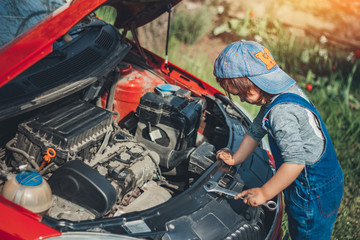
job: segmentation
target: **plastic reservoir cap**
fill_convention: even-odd
[[[164,95],[170,95],[174,93],[175,92],[180,89],[180,87],[175,85],[167,84],[161,84],[156,86],[156,90]]]
[[[118,69],[119,67],[120,73],[121,75],[125,75],[131,73],[132,71],[132,67],[131,65],[127,63],[122,62],[118,64]]]
[[[29,186],[36,186],[40,185],[43,181],[42,177],[41,176],[38,172],[21,172],[16,176],[16,180],[22,185]]]
[[[161,85],[157,85],[156,88],[161,91],[168,92],[175,92],[180,89],[180,87],[175,85],[167,84],[159,84]]]

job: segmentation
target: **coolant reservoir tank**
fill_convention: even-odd
[[[52,201],[52,193],[49,184],[42,178],[38,172],[22,172],[17,175],[9,179],[5,184],[3,188],[2,195],[6,198],[36,213],[40,214],[45,212],[51,207]]]
[[[159,77],[149,72],[124,62],[117,65],[120,71],[120,77],[117,83],[116,88],[114,99],[114,110],[120,114],[120,120],[127,116],[130,112],[136,112],[136,109],[140,102],[140,98],[147,92],[154,92],[155,87],[160,84],[165,83]],[[106,106],[107,95],[102,97],[102,107]]]

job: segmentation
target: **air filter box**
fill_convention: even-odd
[[[80,101],[77,101],[62,107],[52,112],[45,113],[27,122],[20,124],[18,128],[18,134],[16,147],[28,153],[29,155],[34,157],[39,164],[41,163],[44,155],[46,155],[47,149],[52,148],[56,151],[56,156],[51,160],[59,165],[65,163],[67,159],[89,159],[91,153],[90,149],[98,142],[102,140],[107,131],[111,130],[113,115],[111,112],[95,106],[89,103]],[[14,153],[15,160],[21,161],[24,157],[20,154]]]

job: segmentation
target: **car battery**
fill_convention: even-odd
[[[151,92],[146,93],[141,99],[137,111],[139,119],[136,132],[136,137],[151,149],[159,152],[162,159],[159,164],[168,165],[169,159],[163,159],[171,155],[170,151],[183,151],[194,146],[196,141],[197,132],[205,106],[205,101],[200,98],[192,97],[189,90],[180,89],[170,94],[162,94]]]
[[[16,144],[16,148],[26,152],[29,156],[33,157],[38,164],[42,164],[44,156],[51,155],[52,161],[59,165],[63,164],[69,159],[78,159],[87,160],[91,158],[91,152],[96,152],[96,146],[100,144],[106,133],[112,129],[112,125],[113,113],[101,108],[95,106],[87,102],[76,101],[52,111],[46,112],[26,122],[19,124]],[[24,161],[24,156],[18,153],[14,153],[14,158],[19,162]]]
[[[179,142],[174,150],[182,150],[188,147],[194,146],[198,128],[205,105],[203,100],[199,98],[186,97],[185,94],[181,95],[176,94],[165,96],[150,92],[148,92],[141,98],[140,103],[137,109],[137,113],[139,118],[139,121],[145,123],[149,126],[149,124],[156,129],[159,124],[164,125],[177,131],[180,134],[176,138],[180,137]],[[152,136],[151,128],[149,134],[149,140],[155,141],[158,137]]]

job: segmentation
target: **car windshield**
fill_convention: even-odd
[[[0,47],[1,47],[43,19],[48,15],[66,3],[66,0],[0,0],[0,31],[1,35],[0,42]]]

